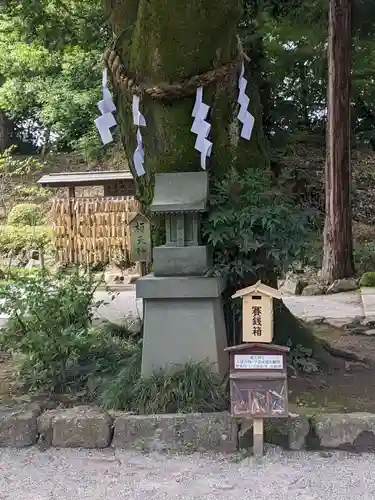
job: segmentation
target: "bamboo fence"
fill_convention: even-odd
[[[107,263],[115,259],[129,260],[130,242],[128,223],[139,210],[139,202],[132,197],[100,197],[96,198],[81,198],[53,199],[51,213],[53,232],[53,243],[57,252],[57,260],[62,263],[71,263],[89,265],[101,263]]]

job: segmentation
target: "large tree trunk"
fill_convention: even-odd
[[[193,0],[177,3],[173,0],[104,0],[113,31],[115,49],[130,76],[145,82],[151,87],[161,83],[181,82],[195,75],[201,74],[234,60],[238,55],[237,25],[241,12],[239,0]],[[238,71],[230,71],[223,80],[204,89],[202,100],[212,108],[208,119],[212,125],[210,137],[213,147],[209,167],[211,179],[218,179],[232,167],[240,171],[251,168],[262,172],[266,180],[270,178],[270,162],[267,144],[262,127],[262,111],[257,82],[259,78],[257,64],[247,64],[247,84],[246,92],[250,99],[249,110],[255,118],[255,125],[250,142],[240,138],[240,123],[237,118]],[[137,179],[140,199],[146,206],[152,198],[154,173],[162,172],[200,171],[200,155],[194,148],[195,136],[190,131],[193,119],[191,113],[194,105],[195,95],[170,102],[155,101],[146,95],[141,99],[141,110],[146,119],[147,127],[142,130],[145,153],[145,163],[146,175]],[[136,130],[132,123],[131,103],[133,95],[117,84],[114,78],[118,121],[125,150],[133,173],[136,177],[132,157],[136,144]],[[275,338],[286,342],[287,333],[283,327],[283,318],[287,318],[289,337],[293,337],[293,327],[298,334],[299,343],[313,345],[314,339],[310,331],[302,326],[289,312],[281,302],[278,307]]]
[[[329,69],[328,82],[327,150],[326,167],[326,191],[324,241],[324,253],[322,275],[329,283],[338,278],[351,277],[354,273],[352,238],[350,137],[351,133],[350,115],[351,51],[352,38],[351,33],[351,20],[352,0],[330,0],[329,21],[328,64]]]

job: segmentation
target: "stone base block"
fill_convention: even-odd
[[[109,414],[99,409],[82,406],[66,409],[59,409],[48,411],[40,416],[38,420],[38,429],[41,441],[46,445],[51,445],[57,447],[76,448],[80,447],[85,448],[104,448],[110,445],[112,430],[112,420]]]
[[[18,448],[30,446],[35,444],[37,440],[37,418],[40,413],[40,409],[33,408],[29,409],[25,408],[0,408],[0,447],[14,447]]]
[[[158,370],[185,364],[189,360],[200,362],[206,360],[212,364],[213,369],[223,376],[227,374],[229,363],[228,354],[224,352],[227,342],[225,322],[220,294],[223,288],[223,282],[216,278],[159,278],[149,275],[137,281],[137,297],[144,297],[143,347],[142,358],[142,376],[148,376]]]
[[[315,429],[316,435],[320,442],[321,448],[333,448],[350,449],[354,451],[375,451],[375,415],[368,413],[362,413],[339,414],[329,414],[317,415],[315,418]]]
[[[236,425],[227,413],[213,413],[211,414],[161,415],[139,416],[125,414],[117,417],[114,426],[114,434],[112,446],[125,449],[132,448],[148,451],[160,451],[169,450],[183,452],[205,451],[230,452],[236,451]]]
[[[154,276],[203,276],[206,271],[212,266],[212,248],[207,246],[198,246],[176,247],[161,246],[153,248],[153,260]]]

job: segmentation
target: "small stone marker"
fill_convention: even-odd
[[[131,245],[130,252],[130,258],[132,262],[151,262],[151,236],[150,223],[148,218],[142,214],[138,212],[131,220],[128,224],[130,231],[130,241]]]
[[[243,303],[242,325],[243,333],[243,341],[248,342],[263,342],[268,343],[272,342],[273,336],[273,298],[281,299],[281,292],[258,281],[255,285],[237,291],[232,297],[232,299],[242,297]]]
[[[270,344],[273,338],[273,299],[282,297],[280,292],[258,281],[255,285],[237,291],[231,298],[243,297],[243,341],[247,343],[225,349],[230,355],[230,383],[231,415],[235,418],[251,418],[253,422],[253,451],[255,456],[262,456],[264,444],[263,430],[263,418],[279,418],[288,416],[287,363],[286,358],[289,348]]]

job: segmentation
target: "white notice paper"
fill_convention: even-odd
[[[255,354],[245,354],[241,355],[235,354],[234,359],[234,369],[268,369],[283,370],[283,355]]]

